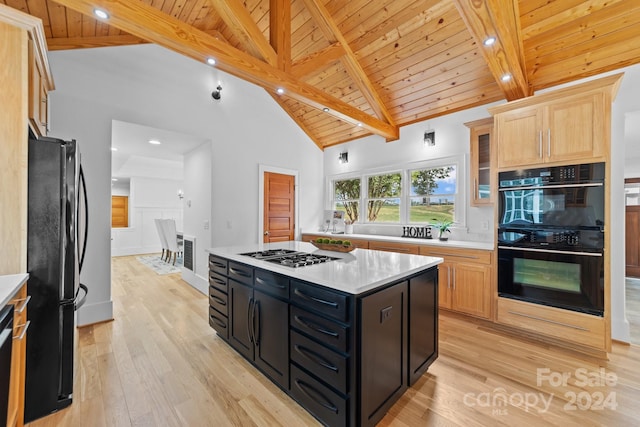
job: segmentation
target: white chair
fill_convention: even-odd
[[[183,252],[183,242],[178,240],[176,228],[175,220],[172,219],[162,220],[165,237],[167,241],[169,254],[166,261],[170,261],[171,255],[173,255],[173,265],[175,265],[177,254]]]
[[[164,260],[165,258],[165,252],[166,252],[167,259],[169,255],[168,243],[165,235],[164,228],[163,224],[161,223],[165,220],[159,219],[154,219],[154,220],[160,240],[162,247],[162,252],[161,259]]]

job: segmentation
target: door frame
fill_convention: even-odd
[[[257,240],[258,244],[263,244],[264,222],[264,176],[265,172],[275,173],[294,176],[294,222],[295,226],[294,233],[294,240],[300,240],[299,213],[299,194],[298,190],[299,186],[299,174],[297,170],[282,168],[263,164],[259,164],[259,181],[258,186],[259,190],[258,209],[258,231]]]

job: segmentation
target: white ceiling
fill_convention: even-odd
[[[625,158],[640,158],[640,111],[636,111],[634,112],[626,113],[625,118]]]
[[[112,149],[116,147],[117,151],[112,151],[112,176],[121,179],[126,179],[132,176],[149,176],[182,179],[182,170],[183,156],[208,140],[202,138],[162,129],[155,128],[117,120],[112,120]],[[150,144],[148,140],[157,140],[162,143],[158,145]]]

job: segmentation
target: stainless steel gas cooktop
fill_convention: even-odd
[[[328,262],[338,259],[338,257],[333,257],[326,255],[308,253],[285,249],[275,249],[255,252],[243,253],[239,255],[249,256],[253,258],[262,260],[281,265],[294,268]]]

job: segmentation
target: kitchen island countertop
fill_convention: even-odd
[[[20,288],[27,280],[29,276],[28,272],[23,274],[1,275],[0,278],[0,308],[4,307],[11,299]]]
[[[297,241],[275,243],[207,248],[208,253],[234,261],[282,274],[292,278],[310,282],[351,294],[359,294],[438,265],[443,262],[442,258],[436,257],[358,249],[348,253],[320,250],[309,243]],[[289,249],[297,251],[325,255],[340,258],[334,261],[295,268],[283,266],[266,261],[239,254],[250,252],[260,251],[268,249]]]

